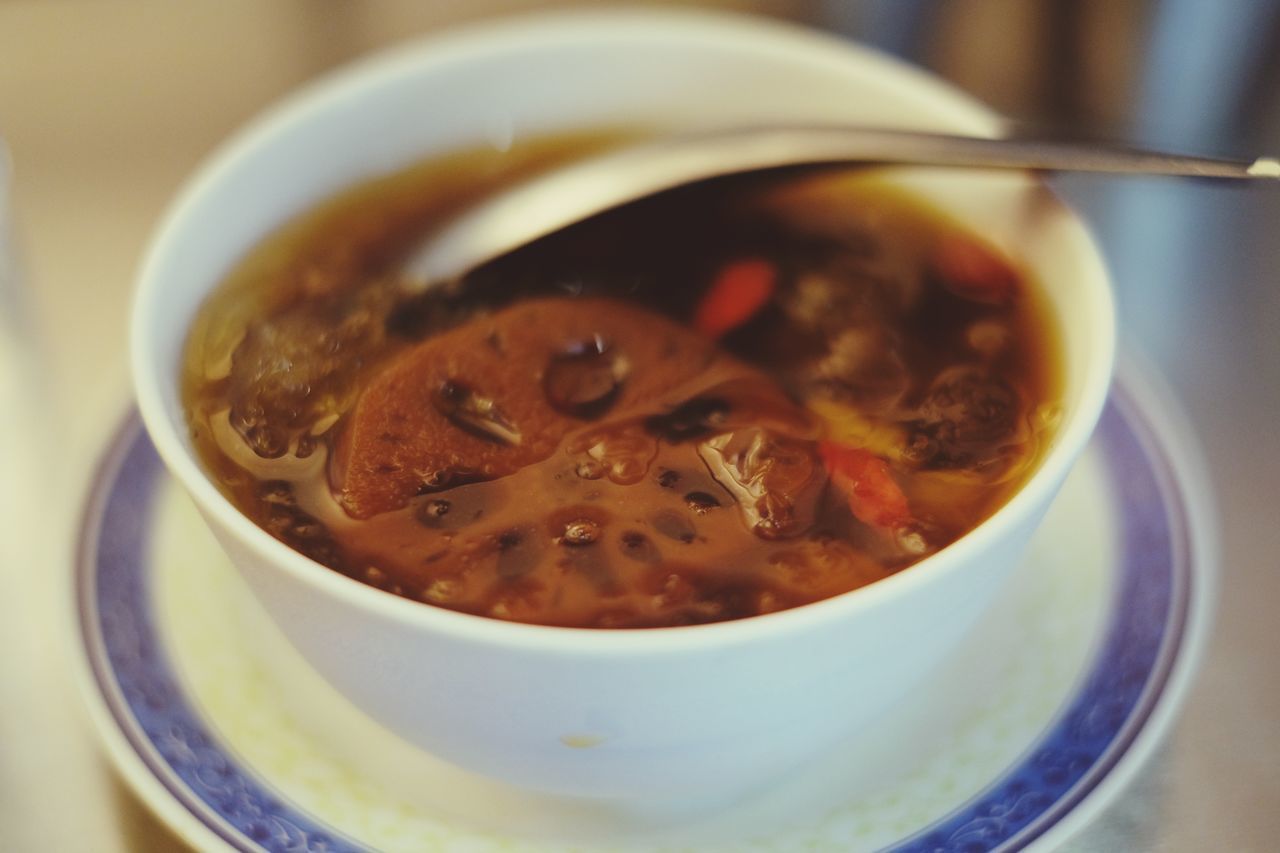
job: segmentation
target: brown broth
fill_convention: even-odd
[[[734,619],[790,608],[858,588],[902,569],[957,539],[1001,505],[1034,467],[1056,422],[1060,394],[1057,334],[1036,290],[1007,258],[869,171],[799,169],[704,182],[604,214],[489,264],[456,286],[405,298],[394,273],[408,246],[470,201],[523,175],[609,142],[603,137],[528,145],[503,154],[470,152],[436,160],[346,192],[268,237],[238,265],[201,310],[186,346],[184,399],[196,449],[222,490],[250,518],[287,544],[339,572],[398,595],[488,617],[576,627],[655,627]],[[754,276],[773,282],[757,309],[732,324]],[[733,265],[737,290],[714,284]],[[720,321],[732,327],[716,339],[701,333]]]

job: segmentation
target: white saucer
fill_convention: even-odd
[[[399,741],[354,710],[308,669],[260,613],[185,497],[167,476],[135,416],[128,420],[106,454],[87,501],[75,582],[84,690],[111,757],[144,801],[184,839],[198,848],[283,851],[659,849],[972,851],[1054,845],[1094,817],[1123,787],[1169,726],[1205,641],[1216,581],[1213,510],[1195,452],[1175,411],[1130,364],[1121,371],[1096,436],[1039,531],[1023,565],[985,623],[956,650],[952,661],[896,714],[832,750],[814,765],[734,804],[643,807],[561,800],[517,791],[459,771]]]

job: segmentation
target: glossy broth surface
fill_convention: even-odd
[[[277,538],[336,571],[400,596],[488,617],[574,627],[661,627],[743,618],[801,605],[873,583],[948,545],[994,511],[1033,469],[1059,417],[1057,335],[1032,282],[995,249],[867,170],[789,170],[704,182],[598,216],[487,265],[462,281],[407,297],[395,273],[408,247],[474,198],[608,141],[585,138],[534,143],[505,153],[465,151],[353,189],[282,228],[245,257],[203,307],[187,343],[184,395],[193,439],[214,480],[243,512]]]

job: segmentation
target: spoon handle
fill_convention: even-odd
[[[789,129],[779,129],[776,143],[797,142],[803,137],[806,145],[828,150],[835,157],[843,140],[846,152],[858,151],[851,159],[897,164],[1083,172],[1225,179],[1280,179],[1280,160],[1264,157],[1246,161],[1191,156],[1094,143],[1068,143],[1030,139],[972,137],[904,131],[824,127],[800,130],[794,137]]]
[[[1238,161],[1187,156],[1110,146],[963,136],[845,126],[747,127],[688,133],[643,142],[536,177],[477,205],[428,238],[404,266],[409,290],[419,290],[437,281],[453,279],[484,262],[583,219],[640,198],[698,180],[782,166],[865,162],[906,165],[1086,172],[1233,179],[1280,179],[1280,161],[1272,158]]]

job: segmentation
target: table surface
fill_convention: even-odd
[[[57,3],[0,2],[0,135],[12,154],[11,210],[22,268],[16,301],[0,290],[0,334],[21,342],[28,357],[20,405],[1,400],[0,441],[5,447],[0,568],[0,850],[182,850],[117,780],[97,747],[68,671],[66,578],[77,505],[92,459],[129,398],[125,349],[127,302],[133,271],[148,234],[185,175],[229,132],[279,95],[341,61],[461,17],[460,4],[395,2],[113,3],[68,1]],[[1270,850],[1280,846],[1280,677],[1275,603],[1280,600],[1280,526],[1274,518],[1280,480],[1280,455],[1265,444],[1280,411],[1280,292],[1271,279],[1280,251],[1267,226],[1280,212],[1280,193],[1140,182],[1119,194],[1110,183],[1079,181],[1064,188],[1094,220],[1117,274],[1125,341],[1146,351],[1170,379],[1205,447],[1223,521],[1223,582],[1216,627],[1200,676],[1167,743],[1126,794],[1069,846],[1079,850]],[[719,3],[818,21],[833,19],[829,4],[801,2]],[[467,17],[539,5],[532,2],[484,2],[468,7]],[[2,439],[22,435],[21,452]]]

